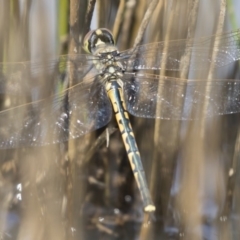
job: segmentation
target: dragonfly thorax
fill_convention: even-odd
[[[107,78],[122,77],[123,74],[125,70],[122,64],[118,59],[119,55],[119,53],[116,47],[114,46],[110,46],[106,48],[96,49],[100,51],[97,51],[98,60],[95,60],[94,63],[96,68],[103,77],[105,79]]]
[[[115,79],[124,77],[123,76],[123,71],[121,67],[113,65],[111,65],[106,67],[99,73],[102,75],[102,79],[105,81],[111,79]]]

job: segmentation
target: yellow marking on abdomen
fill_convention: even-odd
[[[139,156],[140,158],[140,156],[139,152],[132,152],[128,153],[129,160],[133,171],[135,176],[136,172],[136,168],[137,169],[135,164],[134,163],[134,158],[135,154]]]
[[[124,115],[126,119],[129,119],[129,116],[127,112],[125,110]]]

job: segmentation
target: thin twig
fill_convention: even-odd
[[[226,217],[227,216],[231,213],[233,205],[234,190],[236,185],[237,175],[240,172],[236,172],[239,170],[240,148],[240,127],[238,127],[238,132],[234,150],[234,155],[232,160],[231,165],[228,172],[228,177],[227,188],[226,186],[227,191],[225,203],[225,207],[224,205],[222,216]]]
[[[79,9],[80,5],[78,0],[71,0],[70,3],[70,22],[70,37],[69,50],[69,54],[77,54],[79,50],[79,14]],[[73,80],[71,79],[70,79],[71,81]],[[71,83],[70,84],[71,86]]]
[[[175,11],[172,8],[168,23],[164,41],[164,47],[163,52],[165,53],[167,53],[170,34],[171,29],[174,18]],[[160,125],[160,120],[156,120],[155,122],[154,139],[154,143],[156,147],[159,139]],[[167,54],[165,54],[163,58],[162,59],[160,69],[160,76],[164,76],[165,75],[165,71],[167,58]],[[158,94],[160,96],[162,96],[163,89],[164,87],[161,83],[161,79],[159,79]],[[159,116],[160,114],[161,109],[161,105],[159,104],[158,103],[156,110],[156,116]],[[156,148],[157,150],[157,147]]]
[[[131,28],[131,24],[133,17],[136,6],[136,1],[134,0],[129,0],[131,1],[127,1],[126,4],[124,11],[124,20],[121,29],[121,37],[119,42],[119,46],[120,44],[121,48],[126,49],[128,41],[129,41],[129,37],[131,32],[130,29]]]
[[[192,46],[193,42],[193,32],[196,26],[197,15],[197,11],[199,6],[199,0],[194,0],[192,4],[191,13],[190,11],[189,20],[188,33],[186,47],[185,53],[183,57],[181,58],[180,69],[181,70],[180,77],[186,79],[187,77],[188,72],[190,64],[191,56],[191,48],[188,48],[188,46]]]
[[[96,0],[89,0],[86,14],[85,21],[85,25],[86,27],[82,33],[84,36],[90,29],[90,25],[92,20],[94,9],[96,2]]]
[[[120,1],[117,14],[116,17],[113,29],[113,35],[115,40],[117,41],[118,35],[119,35],[120,27],[122,23],[123,19],[123,15],[126,3],[126,0],[120,0]]]
[[[134,45],[133,46],[134,48],[139,45],[140,45],[143,38],[143,35],[149,22],[152,15],[156,7],[159,2],[159,0],[152,0],[145,14],[141,24],[139,28],[138,34],[136,38],[135,39]]]
[[[212,85],[209,83],[212,81],[215,64],[215,63],[218,53],[217,48],[218,50],[220,42],[219,38],[215,38],[215,40],[213,46],[212,56],[208,74],[206,83],[205,94],[206,96],[210,96],[211,91],[212,89]],[[220,11],[217,28],[216,34],[219,35],[222,33],[225,16],[226,10],[226,0],[221,0]],[[205,98],[205,100],[203,104],[202,111],[201,124],[200,122],[201,135],[203,139],[204,137],[205,122],[207,111],[208,107],[209,109],[210,100],[209,98]]]
[[[74,206],[74,196],[73,191],[75,179],[76,169],[76,165],[74,160],[76,157],[76,149],[75,145],[73,141],[69,141],[67,146],[65,146],[69,161],[68,162],[68,166],[67,173],[68,171],[67,180],[67,211],[68,227],[73,226],[75,221],[73,212]],[[79,0],[70,0],[70,17],[69,21],[70,25],[70,32],[69,53],[71,54],[75,54],[79,53],[79,35],[80,31],[79,26],[79,10],[80,4]],[[67,69],[68,73],[68,81],[69,87],[73,86],[74,84],[74,80],[76,80],[75,72],[75,65],[70,62],[69,65],[70,69]],[[68,123],[70,129],[71,123]],[[82,189],[82,188],[79,189],[80,194]],[[74,121],[72,117],[70,121]],[[72,235],[69,239],[73,239]]]

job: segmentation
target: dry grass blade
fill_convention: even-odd
[[[120,0],[120,1],[117,14],[116,17],[116,19],[114,23],[113,31],[113,35],[115,40],[119,38],[118,37],[120,32],[120,27],[122,23],[123,19],[123,16],[126,4],[126,0]]]
[[[141,42],[143,37],[143,35],[149,22],[152,15],[157,6],[157,4],[160,2],[157,0],[151,0],[150,4],[149,5],[142,21],[138,31],[138,35],[136,36],[135,41],[133,45],[133,47],[134,47],[138,46]]]

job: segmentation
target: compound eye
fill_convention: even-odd
[[[86,52],[91,53],[90,40],[94,31],[93,29],[92,31],[90,31],[85,35],[83,43],[84,43],[84,44],[83,48]]]
[[[104,28],[99,28],[101,29],[94,30],[87,33],[84,39],[84,45],[83,47],[85,51],[89,53],[93,53],[96,48],[101,45],[114,45],[114,42],[112,34],[108,29]]]
[[[114,39],[112,33],[109,29],[105,28],[99,28],[101,29],[97,29],[96,32],[98,32],[99,36],[101,37],[103,41],[109,44],[115,44]]]

